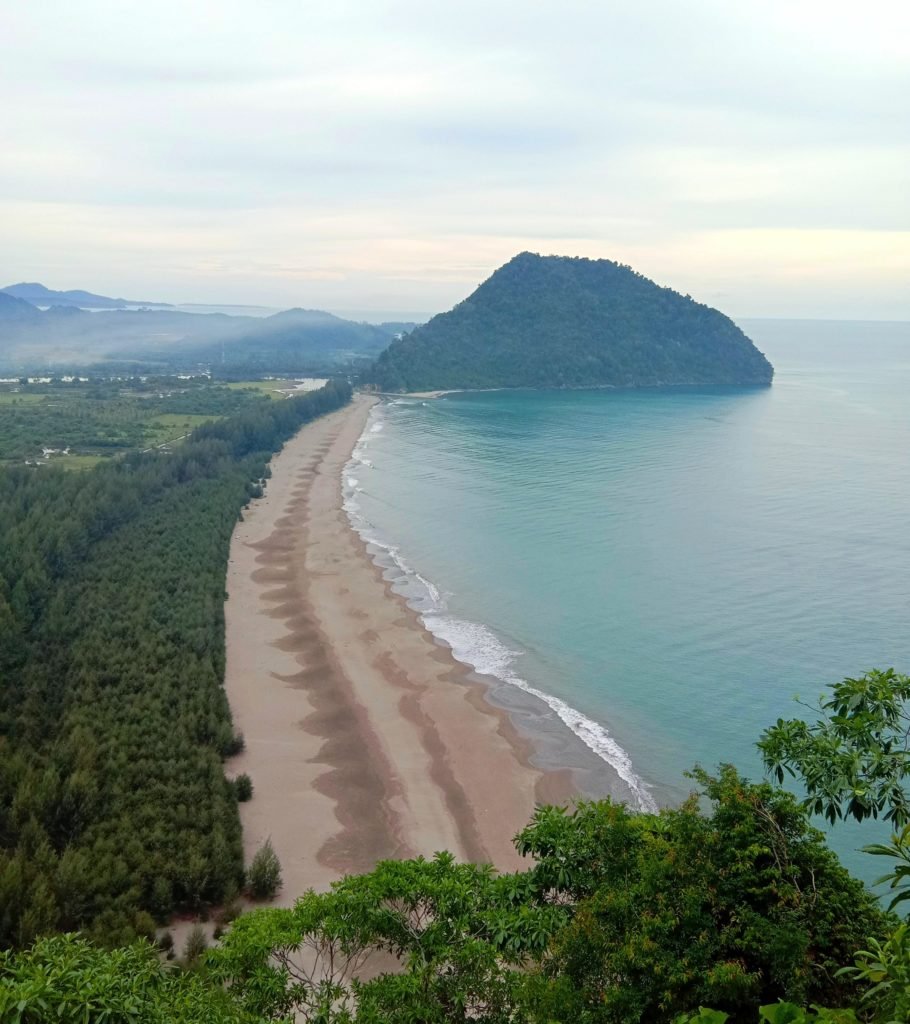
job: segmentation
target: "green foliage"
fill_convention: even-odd
[[[631,813],[623,806],[605,802],[582,805],[572,813],[544,807],[518,839],[519,850],[536,858],[532,874],[547,900],[569,900],[574,907],[573,919],[554,941],[543,963],[551,987],[541,995],[551,1020],[597,1022],[664,1021],[699,1005],[718,1007],[744,1021],[755,1017],[760,1005],[781,997],[803,1005],[811,1001],[847,1002],[852,990],[836,973],[869,934],[883,934],[887,921],[863,886],[846,873],[793,797],[768,785],[751,785],[726,766],[717,778],[695,773],[713,807],[709,816],[699,813],[697,799],[657,816]]]
[[[700,813],[697,800],[659,815],[636,814],[608,801],[584,804],[575,811],[542,807],[517,843],[535,861],[529,870],[500,876],[490,867],[456,863],[450,855],[381,863],[369,874],[345,878],[325,893],[307,892],[292,909],[270,908],[239,916],[216,947],[202,953],[204,939],[190,937],[191,974],[162,970],[144,945],[103,953],[72,937],[40,941],[26,953],[0,958],[0,992],[11,979],[10,1001],[53,989],[53,999],[73,999],[73,992],[97,992],[98,1004],[121,1010],[123,975],[131,973],[140,1021],[171,1020],[193,1024],[220,1020],[320,1024],[598,1024],[602,1022],[824,1022],[846,1024],[857,1019],[851,1011],[820,1010],[812,1001],[850,1003],[850,996],[871,985],[877,1021],[904,1020],[908,954],[898,941],[869,943],[850,971],[835,971],[855,950],[858,935],[884,935],[888,921],[862,887],[841,868],[794,799],[768,785],[753,786],[725,768],[716,779],[698,772],[711,813]],[[153,1015],[181,994],[181,1013]]]
[[[232,999],[204,977],[163,967],[153,946],[145,943],[108,951],[93,946],[77,936],[66,935],[40,940],[29,951],[14,955],[0,953],[0,1020],[5,1024],[46,1024],[50,1021],[128,1024],[255,1024]]]
[[[812,726],[800,720],[781,720],[764,734],[759,744],[766,766],[781,781],[787,772],[802,783],[808,794],[804,805],[813,812],[823,814],[832,822],[847,816],[860,820],[882,816],[900,827],[888,841],[863,848],[869,854],[890,859],[891,867],[876,884],[887,883],[893,894],[889,910],[910,900],[910,807],[904,787],[909,773],[910,677],[888,671],[871,670],[859,678],[848,678],[830,687],[816,710],[823,716]],[[866,986],[863,1004],[875,1021],[893,1024],[910,1019],[910,933],[904,922],[883,939],[873,934],[855,956],[854,966],[843,968],[839,975]]]
[[[888,844],[874,844],[864,847],[863,851],[872,855],[886,857],[894,862],[890,870],[875,882],[876,885],[887,883],[894,894],[889,905],[889,911],[910,899],[910,824],[898,834],[892,834]]]
[[[673,1024],[708,1024],[724,1024],[729,1019],[729,1015],[723,1012],[700,1007],[697,1013],[681,1015]]]
[[[450,857],[381,864],[374,872],[338,883],[329,894],[308,893],[292,910],[269,910],[244,916],[209,957],[213,970],[249,1012],[273,1019],[295,1011],[308,1021],[425,1021],[668,1022],[705,1005],[701,1020],[788,1020],[789,1007],[776,1003],[849,1002],[860,979],[837,974],[867,934],[884,934],[888,921],[869,894],[841,867],[794,798],[768,785],[751,785],[726,767],[717,779],[698,773],[712,813],[702,814],[695,797],[679,810],[639,815],[608,801],[584,804],[573,812],[543,807],[516,841],[520,851],[535,858],[530,871],[501,876],[487,868],[455,864]],[[393,969],[367,970],[368,981],[361,980],[363,964],[379,955],[393,958]],[[851,1020],[819,1009],[793,1020]]]
[[[629,268],[606,260],[573,259],[522,253],[500,268],[465,301],[393,343],[377,359],[373,375],[380,388],[387,391],[511,387],[651,386],[673,384],[770,384],[774,370],[733,321],[717,311],[657,285]]]
[[[160,378],[152,380],[34,384],[19,392],[0,392],[0,462],[20,463],[24,460],[40,458],[44,447],[72,451],[68,456],[51,456],[51,463],[67,468],[79,457],[76,453],[107,457],[168,442],[187,434],[203,422],[239,413],[262,402],[261,394],[252,390],[241,391],[214,385],[206,380],[188,381],[175,378]]]
[[[282,884],[281,869],[279,860],[272,846],[270,839],[267,839],[254,856],[247,875],[248,887],[251,895],[257,899],[270,899],[278,892]]]
[[[782,1001],[760,1007],[757,1018],[751,1019],[768,1024],[838,1024],[856,1024],[858,1019],[853,1010],[831,1010],[816,1006],[806,1009],[789,1002]],[[701,1008],[697,1014],[681,1015],[674,1024],[723,1024],[730,1019],[728,1015],[719,1011]]]
[[[884,942],[871,937],[867,949],[860,950],[856,955],[854,966],[843,969],[841,973],[867,986],[864,996],[864,1002],[875,1009],[875,1020],[893,1024],[902,1024],[910,1019],[910,926],[905,922],[895,929]]]
[[[301,424],[349,400],[350,388],[333,384],[320,391],[279,403],[259,400],[238,416],[205,425],[172,454],[136,453],[79,475],[9,467],[0,474],[0,947],[21,946],[50,931],[81,929],[111,945],[124,944],[178,908],[198,908],[234,895],[242,883],[242,848],[235,787],[224,776],[222,757],[237,744],[224,691],[224,582],[231,533],[250,481],[264,477],[266,460]]]
[[[196,965],[208,947],[208,941],[205,930],[197,923],[188,932],[183,951],[183,960],[185,965],[190,966]]]
[[[253,794],[253,783],[248,774],[242,773],[236,777],[233,781],[237,802],[245,802],[251,799]]]
[[[356,1021],[388,1024],[471,1020],[490,1024],[524,1019],[519,997],[527,981],[527,972],[567,917],[563,908],[535,904],[528,875],[499,876],[489,867],[455,863],[449,854],[439,854],[435,859],[381,863],[373,872],[336,883],[328,894],[307,893],[292,910],[272,909],[244,915],[209,955],[210,970],[227,985],[248,1012],[272,1020],[295,1011],[305,1021]],[[369,980],[357,980],[367,963]]]
[[[882,816],[900,826],[910,823],[910,806],[904,786],[910,774],[910,677],[887,671],[872,670],[858,678],[848,678],[830,687],[828,696],[820,698],[818,712],[823,716],[812,726],[801,720],[780,720],[764,733],[758,745],[767,769],[781,782],[787,773],[800,779],[808,792],[807,806],[816,814],[823,814],[831,822],[847,816],[860,820]]]

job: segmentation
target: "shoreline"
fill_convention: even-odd
[[[734,383],[687,381],[689,382],[657,382],[649,384],[613,384],[609,383],[559,386],[539,386],[527,385],[511,387],[503,386],[488,388],[460,388],[407,392],[375,392],[375,397],[393,399],[416,399],[433,400],[454,394],[481,394],[506,391],[514,393],[548,391],[572,392],[577,391],[613,391],[617,392],[638,391],[660,391],[681,388],[706,389],[745,389],[773,387],[773,375],[772,380]]]
[[[275,902],[288,905],[308,888],[323,888],[343,874],[368,870],[381,858],[426,855],[445,848],[461,859],[491,862],[504,871],[522,864],[510,841],[528,823],[537,802],[568,802],[576,792],[571,770],[535,766],[533,740],[517,728],[509,711],[488,700],[489,686],[432,636],[374,559],[343,510],[342,472],[365,428],[375,397],[357,395],[351,405],[304,427],[273,460],[265,496],[252,501],[233,534],[226,583],[226,694],[246,749],[227,764],[230,775],[249,773],[255,786],[252,800],[240,805],[246,863],[269,837],[282,864],[284,885]]]
[[[372,437],[383,428],[385,401],[374,402],[363,432],[344,471],[343,506],[367,553],[397,596],[415,613],[418,625],[429,633],[435,643],[464,666],[471,681],[480,684],[483,700],[508,714],[510,723],[530,746],[532,764],[545,771],[569,772],[574,782],[574,797],[598,799],[606,796],[656,814],[659,808],[649,785],[636,773],[630,757],[604,726],[513,670],[513,660],[520,653],[510,650],[485,623],[453,615],[440,595],[441,581],[431,581],[403,559],[397,537],[388,538],[362,513],[359,497],[362,471],[373,472],[373,462],[368,456]],[[476,636],[482,636],[479,664]]]

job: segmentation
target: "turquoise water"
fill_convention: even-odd
[[[625,779],[614,791],[643,806],[676,802],[689,791],[683,772],[695,763],[732,762],[753,776],[761,773],[753,742],[775,718],[799,713],[791,698],[818,696],[825,684],[874,666],[910,671],[910,324],[756,321],[742,325],[777,368],[771,389],[482,393],[453,395],[434,401],[394,400],[378,408],[347,472],[348,503],[357,526],[379,544],[393,578],[462,660],[503,680],[493,694],[543,737],[542,758],[588,768],[581,782],[590,792],[610,788],[590,766],[604,757]],[[854,868],[866,874],[862,860],[852,852],[868,836],[840,826],[831,839]]]

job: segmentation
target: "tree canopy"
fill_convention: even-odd
[[[231,533],[243,506],[259,491],[270,455],[305,422],[350,400],[349,385],[331,383],[322,390],[284,401],[258,402],[236,416],[204,425],[172,452],[134,453],[82,473],[17,467],[0,470],[0,947],[21,946],[50,931],[80,929],[103,943],[116,944],[153,931],[155,923],[179,908],[197,909],[235,894],[244,880],[237,787],[224,776],[223,761],[238,746],[224,690],[224,584]]]
[[[868,979],[838,971],[870,938],[885,943],[893,923],[861,885],[842,868],[796,799],[768,784],[750,784],[726,766],[715,776],[697,772],[700,792],[679,809],[639,814],[611,801],[583,803],[576,808],[542,807],[515,842],[529,858],[528,870],[500,875],[489,866],[457,863],[451,855],[383,862],[369,873],[340,880],[327,893],[306,892],[293,907],[251,911],[236,920],[214,949],[193,952],[190,978],[153,962],[145,945],[103,954],[74,937],[40,941],[28,952],[0,959],[0,987],[34,1007],[40,997],[62,1002],[81,992],[103,991],[111,1006],[121,1006],[125,966],[137,973],[132,992],[149,1015],[174,1001],[174,1021],[302,1021],[314,1024],[602,1024],[695,1020],[719,1022],[850,1020],[850,1015],[826,1016],[799,1009],[810,1005],[856,1005]],[[212,1017],[197,1013],[199,985],[212,991]]]
[[[651,281],[627,267],[610,261],[521,254],[499,269],[463,302],[393,342],[378,358],[372,376],[383,391],[405,391],[471,388],[641,386],[693,384],[770,385],[774,369],[741,330],[724,314]]]

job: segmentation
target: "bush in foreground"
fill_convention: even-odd
[[[255,855],[248,872],[248,886],[251,896],[257,899],[270,899],[278,892],[282,885],[281,865],[269,839],[268,838]]]

